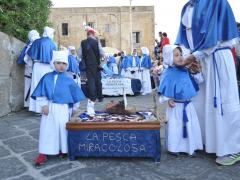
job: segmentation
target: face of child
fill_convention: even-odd
[[[74,55],[76,54],[76,50],[71,50],[71,54]]]
[[[182,64],[182,62],[183,60],[181,51],[177,48],[175,48],[173,52],[173,64],[177,66]]]
[[[66,71],[67,65],[66,63],[60,62],[54,62],[54,65],[57,72],[62,72]]]

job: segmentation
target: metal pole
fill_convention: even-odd
[[[132,32],[133,29],[132,24],[132,0],[130,0],[129,14],[130,18],[129,16],[130,20],[130,40],[131,54],[133,50],[133,45]]]

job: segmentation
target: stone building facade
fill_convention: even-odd
[[[130,18],[130,7],[90,7],[84,8],[80,8],[52,8],[50,13],[49,20],[53,26],[56,30],[55,41],[60,44],[66,47],[72,45],[78,48],[80,44],[80,41],[86,38],[86,33],[84,29],[84,25],[88,25],[94,28],[98,31],[99,37],[103,46],[112,47],[125,51],[130,54],[131,46],[131,38],[130,31],[131,33]],[[149,48],[150,52],[152,52],[154,47],[155,24],[154,13],[154,6],[132,6],[132,35],[133,47],[139,48],[145,46]]]

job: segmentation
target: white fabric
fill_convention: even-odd
[[[174,45],[165,45],[163,48],[162,52],[163,54],[163,63],[166,68],[169,66],[173,66],[174,62],[173,64],[173,53],[174,49],[178,46]]]
[[[39,33],[35,30],[31,30],[30,32],[29,30],[28,37],[28,38],[30,42],[31,43],[37,39],[39,39],[40,38]]]
[[[141,47],[142,54],[150,55],[149,54],[149,49],[146,47]]]
[[[194,7],[192,6],[188,6],[183,16],[182,21],[183,25],[186,26],[186,34],[191,51],[192,50],[194,49],[193,43],[192,32],[192,20]]]
[[[205,54],[205,58],[201,60],[202,69],[205,83],[201,84],[200,87],[199,96],[195,97],[193,102],[196,108],[199,119],[203,137],[203,141],[205,145],[206,152],[211,153],[216,153],[217,156],[223,156],[229,154],[240,153],[240,110],[238,90],[237,84],[236,73],[234,62],[231,50],[220,50],[215,53],[216,60],[218,68],[220,78],[221,88],[219,86],[217,77],[217,88],[218,108],[214,108],[213,104],[214,90],[214,80],[213,57],[213,53],[217,48],[226,46],[231,47],[237,41],[234,39],[226,42],[219,42],[217,46],[201,51]],[[222,95],[223,111],[224,115],[221,115],[220,102],[220,90]],[[190,45],[192,40],[193,39],[187,36]]]
[[[151,82],[150,71],[149,69],[144,68],[144,69],[140,71],[140,75],[141,79],[140,77],[141,85],[142,85],[141,92],[143,95],[148,94],[152,92]]]
[[[105,95],[112,96],[116,96],[123,95],[123,86],[125,90],[126,95],[127,94],[130,95],[134,95],[134,92],[132,90],[131,83],[131,79],[127,78],[113,79],[111,78],[101,79],[102,85],[102,94]]]
[[[186,110],[186,112],[188,117],[187,128],[188,138],[183,138],[183,112],[184,104],[182,103],[175,103],[175,107],[173,108],[167,107],[166,113],[167,127],[167,132],[166,143],[168,151],[176,153],[179,152],[183,152],[187,153],[191,155],[193,154],[195,150],[202,150],[203,148],[201,133],[200,127],[197,115],[194,107],[192,103],[191,102],[187,105]]]
[[[44,154],[50,155],[54,155],[59,154],[60,150],[63,154],[68,152],[67,141],[67,135],[66,124],[69,120],[69,111],[68,104],[58,104],[50,102],[49,103],[49,112],[48,116],[44,115],[42,115],[41,124],[40,124],[39,145],[39,153]]]
[[[77,83],[80,88],[81,88],[81,79],[80,74],[77,74],[70,71],[66,71],[66,75],[71,78],[76,82],[76,85]],[[75,75],[75,80],[74,78]]]
[[[51,69],[49,64],[40,63],[36,61],[34,63],[32,75],[31,88],[30,95],[32,94],[39,82],[42,77],[47,73],[52,71],[52,69]],[[41,112],[41,107],[38,102],[37,103],[34,99],[30,98],[29,105],[29,111],[31,111],[39,113]]]
[[[94,105],[96,103],[92,102],[94,101],[88,100],[87,107],[87,114],[90,115],[94,115],[95,114]]]
[[[74,46],[68,46],[68,54],[71,55],[72,55],[72,52],[70,51],[75,50],[76,50]]]
[[[43,37],[50,37],[48,38],[53,39],[54,37],[54,32],[55,30],[54,29],[47,26],[45,26],[44,29]]]
[[[217,82],[217,88],[218,108],[214,108],[213,104],[214,90],[214,78],[213,61],[213,57],[211,56],[206,57],[201,63],[203,69],[203,73],[205,81],[200,87],[199,95],[195,98],[194,103],[195,107],[196,107],[202,130],[203,138],[204,143],[206,147],[206,152],[211,153],[215,153],[219,156],[236,153],[240,152],[240,132],[239,134],[240,126],[240,110],[238,90],[236,76],[236,72],[233,58],[232,54],[230,50],[220,50],[215,53],[219,73],[220,77],[221,88],[220,90],[219,86]],[[220,102],[220,92],[221,89],[223,107],[223,111],[224,115],[221,115]],[[218,77],[217,80],[218,83]]]
[[[27,55],[25,55],[24,60],[25,64],[24,75],[24,107],[29,107],[29,102],[31,94],[30,93],[31,82],[32,80],[31,81],[32,71],[32,62],[31,58]],[[27,97],[28,95],[28,99]]]
[[[31,81],[32,71],[32,67],[33,63],[30,57],[26,54],[24,57],[25,66],[24,75],[24,107],[29,107],[29,102],[31,94],[30,93]],[[40,38],[39,33],[35,30],[30,30],[28,34],[28,38],[30,42],[30,43],[27,48],[26,51],[27,52],[31,45],[35,40]],[[28,95],[28,99],[27,97]]]
[[[53,63],[56,62],[62,62],[68,64],[68,52],[66,51],[53,51],[53,54],[52,59]]]

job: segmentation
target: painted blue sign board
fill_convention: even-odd
[[[160,162],[160,130],[68,130],[68,140],[69,154],[70,160],[74,160],[77,157],[149,157],[154,158],[156,162]]]

